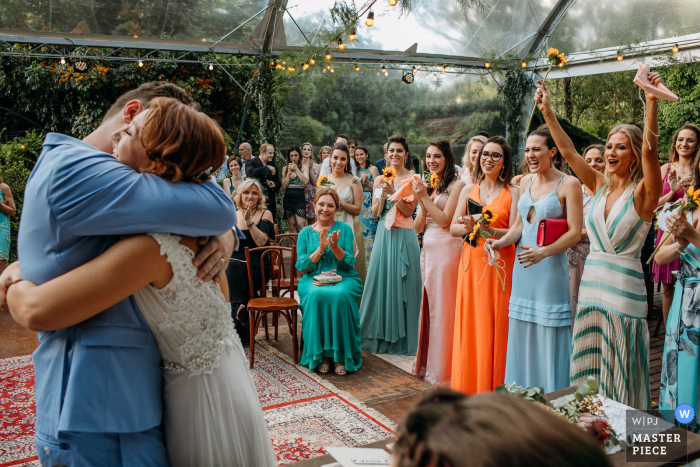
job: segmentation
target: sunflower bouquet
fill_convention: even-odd
[[[321,175],[317,181],[317,187],[331,186],[335,184],[334,183],[328,179],[328,175]]]
[[[567,59],[564,53],[560,53],[558,49],[554,48],[549,48],[547,52],[547,60],[550,64],[548,69],[542,81],[543,86],[552,68],[555,66],[562,68],[567,64]],[[536,106],[534,105],[529,118],[527,126],[525,132],[527,134],[529,130],[532,120]]]
[[[682,217],[687,213],[695,210],[700,207],[700,188],[696,189],[693,185],[686,190],[685,197],[657,214],[657,228],[660,222],[664,222],[667,215],[677,209],[679,209],[678,215]],[[662,239],[646,263],[647,265],[650,264],[661,247],[672,234],[671,232],[668,232]]]
[[[495,221],[498,217],[490,207],[483,207],[481,216],[477,220],[472,231],[465,235],[461,244],[458,250],[462,249],[464,243],[468,241],[471,246],[478,246],[478,239],[481,238],[485,240],[492,236],[491,234],[481,227],[488,227],[490,223]]]
[[[437,174],[436,173],[432,173],[429,180],[429,185],[432,189],[436,189],[439,182],[439,178]]]
[[[384,182],[393,182],[393,181],[397,174],[396,170],[392,167],[388,166],[390,167],[385,167],[382,172]]]

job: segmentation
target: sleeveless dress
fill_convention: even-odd
[[[420,258],[421,270],[424,283],[422,294],[422,303],[420,312],[418,348],[412,372],[415,376],[423,378],[430,384],[439,387],[450,388],[451,379],[455,301],[457,294],[457,276],[455,272],[459,266],[460,260],[458,250],[462,240],[460,237],[452,237],[448,228],[442,229],[428,213]],[[436,206],[443,211],[449,197],[449,193],[441,193],[433,201]]]
[[[364,285],[368,267],[365,266],[365,257],[364,242],[361,225],[358,216],[353,216],[342,208],[339,208],[336,213],[336,220],[347,224],[352,230],[355,243],[354,253],[356,258],[354,267]],[[338,193],[339,198],[346,203],[352,204],[354,200],[354,195],[350,185]]]
[[[590,250],[590,242],[589,238],[579,240],[579,242],[567,250],[567,255],[569,266],[569,285],[571,301],[571,308],[574,312],[577,306],[580,283],[583,273],[585,262]],[[592,206],[593,196],[588,195],[585,190],[582,184],[583,218],[585,219]]]
[[[369,266],[360,308],[361,337],[362,349],[373,353],[411,355],[416,355],[418,336],[418,322],[420,310],[422,283],[420,268],[420,249],[411,216],[405,217],[397,207],[396,220],[387,230],[385,223],[389,211],[394,208],[395,203],[389,200],[388,194],[381,217]]]
[[[166,446],[171,466],[218,465],[247,467],[253,465],[276,467],[277,463],[261,407],[242,346],[234,331],[230,315],[230,308],[215,282],[204,282],[196,277],[197,270],[192,263],[194,252],[180,243],[178,235],[150,234],[161,245],[161,254],[166,256],[173,269],[173,278],[162,290],[149,285],[135,293],[136,302],[155,337],[163,360],[163,417]]]
[[[284,218],[288,219],[294,216],[306,217],[306,202],[304,186],[298,176],[291,179],[287,188],[284,193],[283,203],[284,213]]]
[[[359,218],[362,228],[362,232],[364,240],[365,258],[365,267],[368,268],[372,249],[374,244],[378,223],[378,219],[372,216],[371,212],[373,188],[373,176],[369,169],[365,168],[358,168],[358,175],[367,174],[367,181],[363,188],[363,199],[361,211]]]
[[[311,263],[310,256],[320,246],[320,234],[310,226],[305,227],[299,234],[297,246],[298,256],[295,269],[302,271],[309,267],[309,271],[300,279],[298,286],[302,316],[302,333],[304,346],[299,363],[312,370],[321,364],[324,356],[329,358],[334,362],[342,362],[348,372],[357,371],[362,364],[358,302],[362,293],[362,283],[354,267],[355,259],[353,252],[354,239],[351,229],[343,222],[336,222],[328,232],[340,231],[339,246],[345,251],[345,257],[338,261],[328,246],[318,263]],[[343,278],[342,282],[331,285],[321,286],[313,285],[314,277],[322,272],[334,270]]]
[[[304,191],[306,206],[306,219],[312,219],[316,218],[314,205],[313,203],[316,191],[316,189],[313,184],[307,183],[304,187]],[[312,164],[310,168],[310,175],[312,171],[315,178],[318,179],[318,174]]]
[[[652,278],[653,282],[658,283],[673,284],[675,281],[672,271],[679,271],[681,259],[679,258],[669,263],[662,265],[658,265],[654,259],[652,262]],[[667,180],[670,173],[670,169],[663,178],[663,189],[662,196],[670,193],[671,189],[670,185]],[[668,202],[673,203],[682,198],[684,194],[682,186],[672,197]],[[666,232],[658,228],[656,235],[655,249],[658,246]]]
[[[614,204],[606,220],[604,214],[608,192],[604,186],[596,195],[591,209],[585,220],[591,243],[591,250],[586,261],[580,288],[578,307],[575,314],[570,382],[574,387],[583,384],[589,375],[598,378],[600,385],[600,393],[621,403],[640,409],[651,409],[649,381],[649,334],[646,320],[647,310],[646,290],[640,256],[650,225],[641,219],[634,208],[634,186],[629,186]]]
[[[505,292],[498,277],[495,266],[486,265],[487,255],[483,248],[483,239],[476,248],[465,242],[461,252],[454,252],[455,256],[459,256],[454,325],[451,384],[451,389],[471,394],[493,390],[504,382],[508,336],[508,305],[511,293],[513,264],[515,260],[515,245],[510,245],[499,251],[503,268],[500,273],[505,282]],[[509,187],[505,187],[489,206],[499,218],[490,225],[495,228],[508,228],[512,198]],[[478,184],[469,193],[469,198],[481,203]]]
[[[545,258],[540,262],[525,269],[517,260],[513,268],[513,284],[509,307],[509,324],[505,382],[525,387],[542,387],[547,393],[568,387],[571,344],[571,332],[572,316],[569,291],[569,275],[566,250],[556,255]],[[563,211],[557,192],[566,175],[562,175],[553,191],[536,202],[531,198],[531,187],[536,177],[532,176],[530,185],[518,201],[517,208],[522,220],[523,228],[516,255],[524,251],[519,246],[531,246],[537,249],[537,234],[539,222],[545,219],[563,219]],[[537,218],[532,224],[528,220],[528,215],[533,206]]]
[[[9,261],[10,245],[11,234],[10,233],[10,223],[9,218],[5,213],[0,212],[0,260],[5,260]],[[6,200],[5,199],[4,195],[0,189],[0,201]]]
[[[688,404],[697,409],[700,398],[700,250],[690,243],[680,256],[681,261],[680,270],[676,272],[676,280],[673,302],[668,316],[661,374],[659,411],[674,411],[679,404]],[[697,422],[693,422],[690,427],[691,431],[698,432],[700,428]]]

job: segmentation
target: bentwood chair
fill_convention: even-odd
[[[277,266],[281,271],[284,267],[283,253],[287,252],[291,254],[292,265],[296,262],[296,247],[287,248],[272,246],[266,246],[252,249],[245,247],[245,252],[247,264],[251,300],[248,303],[250,334],[250,366],[252,370],[254,363],[254,353],[255,339],[261,320],[266,319],[268,314],[272,314],[274,319],[281,316],[286,319],[289,331],[292,337],[294,351],[293,355],[295,364],[298,364],[297,345],[297,312],[299,304],[294,298],[294,282],[292,281],[290,287],[290,298],[282,297],[266,297],[265,261],[269,261],[273,266]],[[254,290],[252,264],[250,255],[253,251],[261,253],[260,261],[263,285],[261,290]],[[274,286],[280,287],[281,273],[277,278],[272,280]],[[265,327],[267,336],[267,325]]]

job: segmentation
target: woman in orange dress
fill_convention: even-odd
[[[511,290],[511,279],[515,256],[515,246],[511,245],[499,251],[498,267],[488,264],[489,256],[484,248],[484,240],[480,238],[475,248],[465,242],[462,248],[458,276],[453,346],[451,389],[471,394],[493,390],[504,382],[508,335],[508,309]],[[500,136],[493,136],[482,148],[474,173],[475,184],[469,184],[462,190],[450,229],[452,235],[461,237],[471,232],[479,216],[466,216],[468,198],[484,206],[489,206],[497,217],[488,227],[480,227],[494,238],[501,238],[516,219],[517,210],[518,188],[510,185],[509,181],[512,175],[512,150],[504,138]],[[498,275],[498,271],[505,282],[505,290]]]

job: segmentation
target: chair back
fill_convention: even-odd
[[[277,281],[276,288],[280,291],[281,281],[285,273],[284,256],[284,252],[291,252],[291,266],[293,269],[296,262],[296,246],[294,245],[290,248],[275,246],[267,246],[250,249],[246,246],[245,251],[249,281],[250,293],[251,298],[263,298],[264,296],[257,295],[254,286],[251,256],[251,253],[261,253],[260,260],[260,264],[262,279],[262,290],[264,290],[268,280],[272,278],[273,284]],[[266,278],[265,271],[265,259],[269,260],[273,271],[276,266],[282,273],[271,278]],[[294,281],[290,281],[290,297],[294,297]]]
[[[296,248],[297,244],[298,234],[281,234],[276,237],[276,246],[285,246],[292,247]],[[294,263],[292,263],[291,266],[290,276],[301,277],[301,274],[297,271]],[[283,279],[287,277],[286,272],[283,268],[281,271],[281,275]]]

